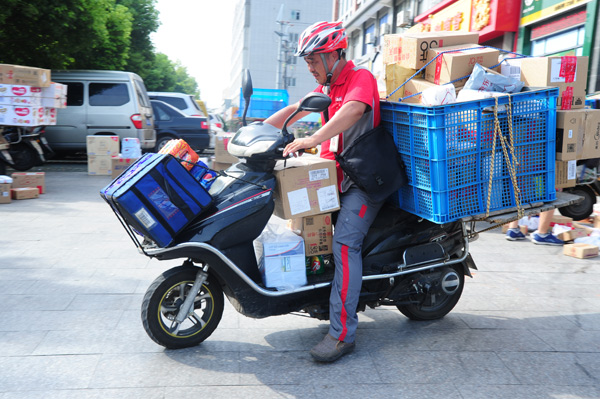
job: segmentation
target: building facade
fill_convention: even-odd
[[[230,118],[236,112],[240,102],[240,92],[243,69],[250,69],[254,88],[287,90],[290,103],[296,102],[310,91],[314,90],[316,86],[315,80],[308,72],[304,61],[293,55],[296,48],[298,37],[303,30],[315,22],[332,18],[332,1],[322,0],[238,0],[235,10],[232,37],[229,87],[224,92],[226,115]]]

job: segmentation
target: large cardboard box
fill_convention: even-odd
[[[88,135],[86,138],[87,155],[104,156],[118,156],[119,152],[119,136],[93,135]]]
[[[562,110],[557,112],[557,116],[556,149],[556,159],[561,161],[576,160],[582,149],[577,147],[582,144],[584,134],[586,115],[586,110]]]
[[[563,254],[565,255],[583,259],[588,258],[594,257],[598,256],[598,252],[599,248],[596,246],[591,244],[577,243],[572,244],[568,244],[563,246]]]
[[[521,80],[528,86],[544,87],[546,86],[559,88],[559,96],[557,100],[557,109],[567,110],[572,109],[584,108],[585,104],[586,88],[588,69],[588,57],[584,56],[566,56],[564,57],[556,56],[550,57],[529,57],[520,59],[519,61],[511,60],[510,63],[513,67],[518,66],[520,67]]]
[[[103,175],[112,176],[112,161],[113,157],[108,155],[88,155],[88,175]]]
[[[275,192],[275,207],[274,214],[283,219],[291,219],[336,211],[340,208],[337,184],[337,177],[335,161],[321,158],[317,156],[303,155],[303,156],[278,162],[275,168],[275,175],[277,182],[277,188]]]
[[[45,172],[14,172],[11,176],[13,180],[12,188],[18,188],[33,187],[38,189],[39,194],[45,194]]]
[[[239,162],[239,159],[229,154],[227,150],[229,140],[233,137],[234,133],[230,133],[220,132],[215,137],[215,162],[227,164],[231,164]]]
[[[586,109],[585,112],[586,116],[584,132],[581,147],[581,153],[579,154],[577,159],[583,160],[588,159],[600,158],[600,110],[594,109]]]
[[[305,255],[308,256],[331,254],[332,252],[332,224],[331,213],[292,219],[291,227],[294,232],[298,231],[303,239],[305,247]]]
[[[36,126],[44,124],[44,108],[40,106],[12,105],[0,104],[0,125],[25,126]]]
[[[429,49],[471,43],[479,43],[479,33],[461,32],[425,32],[421,33],[415,32],[416,33],[392,34],[384,35],[383,52],[383,60],[384,64],[398,64],[406,68],[415,69],[421,69],[430,59]]]
[[[454,83],[458,86],[463,86],[471,73],[476,63],[489,68],[494,67],[498,62],[499,50],[488,48],[483,48],[475,49],[480,46],[477,44],[463,44],[458,46],[446,47],[442,47],[429,50],[429,59],[434,59],[439,53],[450,51],[449,53],[445,53],[436,58],[436,60],[428,65],[425,71],[425,79],[436,84],[445,84],[462,77],[466,77]]]
[[[9,183],[0,183],[0,204],[9,203],[11,202],[11,184]]]
[[[24,85],[40,87],[47,87],[51,84],[50,70],[46,69],[25,66],[5,64],[0,64],[0,84],[7,84]]]
[[[29,199],[38,198],[39,196],[39,192],[37,188],[35,187],[25,187],[21,188],[11,188],[11,198],[16,200]]]
[[[121,156],[116,157],[111,157],[111,176],[114,180],[117,177],[139,158],[125,158]]]
[[[570,161],[556,161],[555,166],[555,188],[562,188],[575,187],[576,183],[576,173],[577,167],[575,159]]]

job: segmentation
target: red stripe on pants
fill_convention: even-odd
[[[359,214],[360,219],[361,218],[364,218],[364,214],[365,215],[367,210],[367,206],[363,204],[361,207]]]
[[[346,300],[349,282],[349,275],[348,252],[348,246],[343,245],[341,251],[342,263],[343,275],[343,279],[341,293],[342,308],[341,311],[341,318],[340,320],[343,327],[340,335],[338,338],[339,341],[343,341],[347,333],[347,327],[346,323],[347,319],[346,304]]]

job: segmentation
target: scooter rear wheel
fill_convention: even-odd
[[[9,152],[13,160],[12,168],[18,171],[26,171],[36,166],[37,160],[37,156],[34,150],[23,143],[17,144],[11,144],[11,149],[10,147]]]
[[[179,266],[165,272],[150,285],[143,299],[141,316],[144,328],[151,339],[158,344],[170,349],[176,349],[196,346],[209,337],[217,327],[223,314],[224,301],[222,288],[214,277],[209,276],[202,286],[194,301],[193,308],[187,318],[179,326],[175,321],[178,312],[194,283],[198,268],[186,266]]]
[[[442,318],[451,311],[458,302],[462,293],[464,285],[464,275],[461,271],[462,265],[458,268],[453,268],[459,280],[457,290],[450,295],[443,292],[434,294],[428,293],[422,302],[418,304],[397,305],[398,310],[407,317],[412,320],[421,321],[434,320]]]

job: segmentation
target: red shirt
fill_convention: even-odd
[[[380,124],[379,94],[376,81],[370,71],[361,67],[356,67],[353,61],[348,61],[335,81],[330,86],[330,90],[329,97],[333,100],[328,109],[330,120],[340,108],[348,101],[360,101],[368,106],[366,111],[358,122],[350,128],[340,134],[338,149],[338,153],[342,152],[344,142],[350,142],[354,140],[364,133],[372,129]],[[345,192],[352,183],[348,178],[344,176],[339,164],[336,161],[338,185],[341,192]],[[326,140],[321,145],[321,158],[335,160],[334,153],[330,151],[330,140]],[[320,85],[315,91],[323,93],[324,86]],[[324,113],[321,120],[325,121]]]

